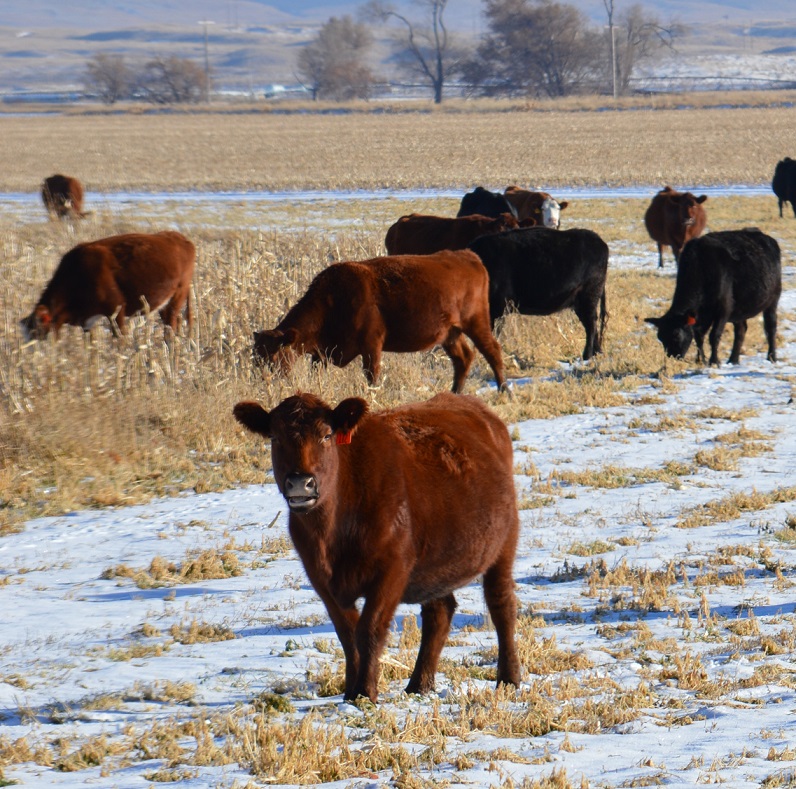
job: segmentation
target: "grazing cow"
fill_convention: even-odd
[[[87,215],[83,210],[84,191],[82,185],[78,179],[60,174],[55,174],[45,179],[42,184],[41,191],[42,200],[51,218],[82,218]]]
[[[517,220],[510,214],[503,214],[496,218],[474,215],[453,218],[429,215],[411,214],[402,217],[388,229],[385,239],[385,244],[388,255],[409,254],[421,255],[430,254],[444,249],[455,250],[465,248],[480,235],[502,232],[502,231],[519,227]]]
[[[189,294],[195,263],[195,248],[192,242],[176,231],[165,231],[154,234],[130,233],[79,244],[64,255],[31,314],[20,322],[26,340],[43,338],[51,329],[57,334],[63,324],[80,326],[87,330],[102,316],[108,317],[114,330],[124,331],[126,318],[145,309],[159,311],[164,324],[176,332],[181,310],[185,305],[185,316],[190,328],[192,319],[189,300]]]
[[[587,360],[601,351],[603,334],[607,316],[605,291],[609,250],[598,234],[586,229],[552,230],[548,228],[528,228],[509,231],[498,235],[480,237],[469,247],[481,258],[490,277],[489,305],[492,324],[503,315],[506,308],[512,304],[522,315],[549,315],[567,308],[573,309],[586,331],[586,341],[582,359]]]
[[[342,368],[361,355],[367,381],[373,386],[379,375],[382,352],[422,352],[440,344],[454,363],[453,392],[461,392],[474,353],[464,337],[469,337],[491,366],[500,390],[506,387],[500,346],[490,331],[487,272],[477,256],[466,250],[445,250],[431,255],[380,257],[364,261],[335,263],[320,272],[310,284],[306,292],[274,329],[254,332],[254,357],[274,365],[282,372],[288,372],[296,353],[310,353],[315,361],[329,361]]]
[[[649,235],[657,243],[659,254],[659,268],[663,268],[663,246],[671,246],[676,263],[679,264],[680,254],[686,242],[701,235],[706,225],[707,219],[705,210],[702,205],[707,199],[706,194],[696,197],[690,192],[681,193],[667,186],[653,197],[644,217],[644,222]]]
[[[528,191],[515,186],[508,186],[504,192],[505,198],[516,208],[518,220],[533,220],[535,225],[559,230],[560,224],[560,212],[569,205],[568,201],[557,201],[549,193],[538,191]]]
[[[234,408],[234,417],[250,431],[270,438],[275,481],[289,508],[289,533],[312,585],[324,603],[341,642],[346,659],[345,700],[365,696],[375,702],[378,695],[379,661],[395,611],[400,602],[421,604],[422,632],[418,656],[406,692],[426,694],[434,691],[436,670],[457,603],[452,592],[482,575],[484,595],[498,638],[497,684],[519,684],[520,666],[515,644],[516,602],[512,572],[518,534],[518,516],[513,479],[512,444],[505,424],[477,398],[446,393],[422,402],[370,414],[363,398],[348,398],[333,408],[311,393],[291,396],[269,412],[254,402],[239,402]],[[361,615],[356,608],[357,599],[365,597]]]
[[[777,163],[772,182],[772,188],[778,199],[779,212],[779,216],[783,218],[783,203],[789,202],[796,218],[796,161],[787,156],[786,158]]]
[[[466,194],[462,198],[457,216],[460,217],[477,214],[489,217],[496,218],[507,212],[517,219],[517,209],[500,193],[490,191],[478,185],[473,191]]]
[[[663,317],[645,319],[657,328],[658,337],[669,356],[684,358],[693,338],[696,342],[698,360],[704,364],[703,338],[708,329],[711,352],[709,364],[718,365],[718,347],[723,330],[729,321],[734,327],[734,340],[729,362],[737,365],[747,329],[747,319],[762,312],[768,345],[768,361],[776,362],[777,305],[781,292],[781,256],[778,242],[755,227],[741,230],[713,232],[688,242],[682,253],[671,307]]]

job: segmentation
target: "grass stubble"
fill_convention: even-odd
[[[561,648],[544,634],[545,616],[528,609],[519,619],[520,653],[529,679],[519,691],[493,691],[482,684],[493,677],[494,647],[473,652],[466,632],[452,634],[453,657],[440,663],[452,691],[442,699],[407,699],[395,690],[406,679],[418,641],[418,624],[407,616],[385,659],[382,706],[361,705],[357,714],[341,713],[333,703],[301,707],[303,698],[340,694],[343,660],[337,643],[318,648],[325,657],[303,682],[253,696],[249,704],[211,711],[202,707],[193,686],[135,688],[68,706],[54,704],[50,719],[57,723],[79,720],[93,710],[172,701],[172,718],[154,717],[151,725],[131,724],[114,735],[0,738],[0,769],[28,761],[65,772],[99,765],[104,775],[123,765],[159,759],[147,779],[157,784],[190,778],[206,765],[240,764],[252,773],[251,787],[266,783],[312,783],[389,774],[399,788],[441,785],[415,776],[444,763],[464,771],[481,762],[512,787],[511,763],[551,764],[545,777],[520,786],[573,786],[551,751],[540,755],[523,744],[547,733],[565,733],[560,750],[574,750],[578,734],[597,734],[647,715],[667,728],[695,722],[688,703],[691,698],[733,699],[760,683],[794,686],[792,676],[765,659],[796,647],[793,624],[761,626],[753,617],[725,621],[711,614],[703,593],[712,586],[743,586],[748,573],[768,572],[776,585],[789,583],[765,546],[738,546],[654,571],[604,559],[616,542],[571,543],[560,579],[591,600],[606,651],[617,658],[642,655],[646,665],[637,686],[619,685],[593,666],[588,656]],[[117,216],[101,209],[75,228],[35,219],[22,223],[0,219],[4,275],[0,290],[0,534],[17,531],[28,518],[88,507],[120,506],[189,490],[201,492],[268,480],[269,453],[244,441],[229,415],[231,403],[252,396],[272,405],[297,389],[313,390],[332,402],[357,393],[379,408],[428,397],[449,387],[453,371],[445,354],[388,355],[380,386],[368,389],[358,361],[345,370],[301,364],[285,380],[253,367],[250,354],[251,331],[273,325],[319,270],[333,261],[380,255],[387,224],[410,210],[453,214],[455,203],[441,199],[416,207],[385,200],[371,216],[369,203],[328,204],[318,227],[281,206],[279,218],[289,229],[252,229],[250,216],[229,208],[222,224],[215,209],[184,216],[182,229],[198,246],[193,332],[166,344],[158,321],[138,321],[126,337],[114,340],[104,324],[86,334],[68,327],[59,339],[23,346],[15,322],[30,309],[61,254],[78,241],[136,229],[160,229],[160,215]],[[590,227],[603,235],[617,259],[646,250],[651,268],[609,268],[608,305],[610,314],[604,354],[591,363],[562,370],[560,361],[577,357],[583,345],[583,330],[570,313],[544,318],[506,316],[499,332],[510,376],[527,380],[510,399],[486,388],[491,372],[479,356],[467,382],[509,423],[622,404],[643,386],[676,392],[676,377],[689,363],[666,361],[643,317],[661,312],[673,290],[673,265],[660,273],[640,219],[646,200],[590,200],[571,205],[564,225]],[[572,486],[606,487],[676,479],[704,468],[732,470],[742,457],[765,452],[770,438],[743,427],[744,414],[714,410],[678,417],[669,412],[647,430],[690,430],[701,419],[720,420],[732,427],[718,430],[714,449],[656,473],[606,464],[592,472],[533,481],[530,495],[548,503]],[[248,548],[233,543],[174,564],[155,556],[146,567],[109,567],[104,577],[144,589],[243,574],[263,555],[284,552],[286,545]],[[156,659],[175,645],[235,638],[232,629],[192,619],[162,631],[147,624],[107,655],[111,660]],[[708,203],[711,229],[755,224],[779,237],[787,254],[796,248],[796,231],[775,221],[771,198],[715,198]],[[795,490],[768,495],[729,496],[682,515],[679,528],[696,528],[796,498]],[[705,666],[705,648],[755,660],[752,677],[732,679]],[[674,620],[670,639],[655,638],[642,619],[650,611],[667,611]],[[747,353],[759,352],[765,342],[755,321],[746,340]],[[720,774],[720,765],[696,765],[705,779]],[[790,761],[793,755],[772,746],[769,761]],[[791,523],[774,535],[784,545],[793,542]],[[651,759],[650,780],[666,776]],[[3,680],[25,687],[23,673]],[[569,615],[578,620],[579,604],[573,601]],[[485,182],[504,173],[484,171]]]

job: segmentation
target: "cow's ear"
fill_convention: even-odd
[[[701,204],[705,202],[708,198],[708,196],[706,195],[700,195],[700,196],[696,198],[696,202]]]
[[[270,438],[270,414],[258,403],[250,401],[237,402],[233,409],[233,415],[236,420],[250,431]]]
[[[332,412],[330,423],[334,431],[342,436],[350,436],[352,432],[368,410],[367,402],[363,398],[354,397],[343,400]]]
[[[569,204],[568,201],[562,201],[564,202],[560,202],[559,205],[560,210],[564,210]]]
[[[645,322],[646,322],[656,327],[659,327],[661,322],[661,318],[653,317],[647,317],[649,318],[645,318]]]

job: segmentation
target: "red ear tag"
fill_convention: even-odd
[[[336,432],[335,437],[335,443],[338,445],[344,445],[351,444],[352,438],[351,431],[346,431],[344,432]]]
[[[694,316],[690,315],[686,317],[686,325],[688,326],[692,326],[696,324],[696,319]]]

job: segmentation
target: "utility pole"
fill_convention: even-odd
[[[210,79],[209,60],[208,37],[208,26],[215,24],[213,21],[203,20],[197,23],[204,26],[204,70],[205,76],[204,97],[206,103],[210,103]]]

